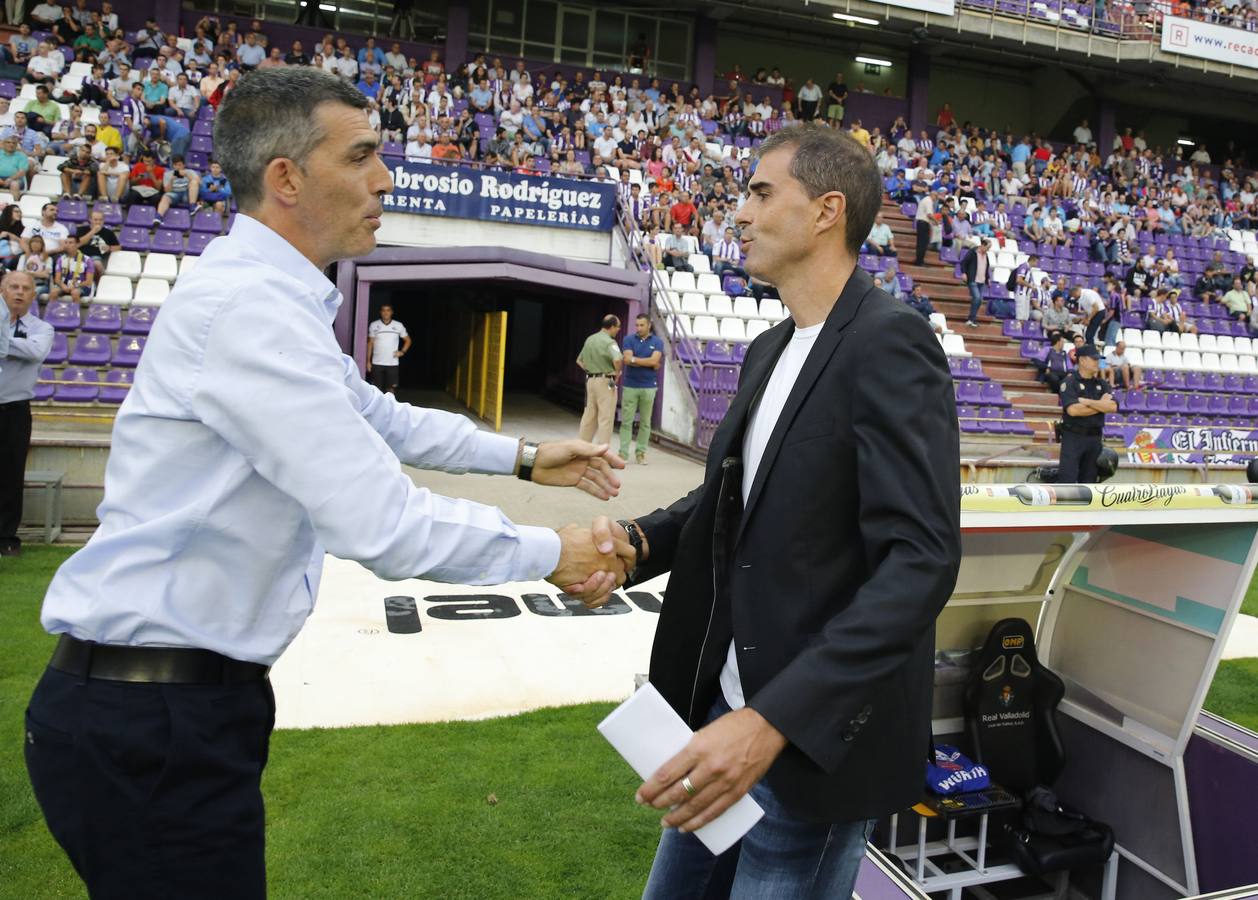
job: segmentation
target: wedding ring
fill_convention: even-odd
[[[688,776],[684,776],[681,781],[681,785],[686,792],[688,796],[693,797],[698,793],[697,789],[696,789]]]

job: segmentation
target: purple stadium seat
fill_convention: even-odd
[[[1188,399],[1188,411],[1190,415],[1194,415],[1203,414],[1207,412],[1209,404],[1209,400],[1204,394],[1191,394]]]
[[[1168,397],[1167,393],[1159,391],[1149,391],[1146,395],[1145,411],[1150,414],[1163,412],[1167,411]]]
[[[58,203],[57,220],[61,222],[75,224],[87,222],[87,204],[81,200],[74,200],[64,196]]]
[[[111,361],[114,366],[133,368],[137,366],[146,341],[144,336],[126,336],[119,339]]]
[[[17,88],[15,82],[8,80],[0,80],[0,98],[13,100],[17,95]]]
[[[1168,390],[1186,390],[1187,388],[1185,373],[1177,370],[1166,370],[1162,375],[1161,386]]]
[[[119,237],[121,247],[125,250],[130,250],[138,252],[148,252],[151,244],[151,239],[147,228],[134,226],[124,226],[121,230]]]
[[[1185,388],[1190,391],[1202,391],[1206,390],[1205,383],[1205,374],[1197,372],[1189,372],[1185,374]]]
[[[957,411],[958,418],[961,430],[968,433],[975,433],[982,432],[982,425],[976,421],[976,412],[974,407],[966,405],[964,406],[958,406]]]
[[[700,397],[700,417],[703,422],[720,422],[728,411],[729,405],[729,398],[722,394],[711,394]]]
[[[219,213],[211,209],[204,209],[192,216],[191,227],[192,232],[204,232],[218,235],[223,229],[223,218]]]
[[[152,227],[157,217],[155,208],[151,206],[139,205],[132,205],[127,212],[124,225],[144,228],[146,229]]]
[[[214,107],[208,104],[203,104],[198,111],[197,118],[198,121],[213,121],[215,117],[216,111]]]
[[[1006,429],[1001,417],[1001,411],[994,407],[984,406],[979,408],[978,413],[979,423],[983,431],[996,434],[1005,433]]]
[[[965,380],[956,384],[956,398],[958,403],[969,405],[979,405],[982,401],[982,391],[983,387],[982,383]]]
[[[1258,416],[1258,397],[1250,397],[1248,400],[1248,407],[1247,414],[1251,417]]]
[[[1219,374],[1215,373],[1206,373],[1204,377],[1203,389],[1207,391],[1216,392],[1220,392],[1224,390],[1225,384],[1223,377]]]
[[[100,335],[83,333],[79,335],[72,344],[68,359],[71,364],[93,366],[102,365],[108,362],[110,354],[110,341],[108,337]]]
[[[155,252],[169,253],[178,255],[184,252],[184,236],[181,231],[165,228],[159,228],[154,234],[152,239],[151,250]]]
[[[1023,410],[1010,407],[1006,409],[1000,414],[1005,426],[1006,433],[1028,436],[1035,434],[1033,429],[1025,423]]]
[[[1239,417],[1248,416],[1248,411],[1249,399],[1243,396],[1231,396],[1229,400],[1228,411],[1228,415]]]
[[[1124,394],[1121,406],[1123,412],[1145,412],[1147,401],[1147,393],[1143,391],[1128,391]]]
[[[749,344],[743,343],[738,343],[733,346],[733,356],[734,360],[737,364],[741,365],[745,357]]]
[[[203,232],[197,232],[193,231],[189,236],[186,250],[182,250],[190,255],[199,256],[210,242],[219,235]],[[179,250],[167,251],[170,252],[180,252]]]
[[[99,373],[93,369],[70,367],[64,370],[54,386],[54,400],[61,402],[69,402],[86,403],[97,399],[99,392],[99,386],[94,383],[100,380]]]
[[[1223,395],[1214,395],[1209,398],[1209,403],[1207,411],[1211,416],[1224,416],[1228,414],[1230,398]]]
[[[65,363],[68,353],[68,342],[65,334],[55,331],[51,349],[44,362],[54,365]]]
[[[105,223],[109,227],[114,228],[119,227],[123,222],[122,207],[118,204],[99,202],[93,206],[93,211],[99,211],[104,215]]]
[[[130,334],[147,335],[150,331],[158,311],[156,307],[133,307],[128,312],[127,318],[122,330],[122,334]]]
[[[81,316],[78,304],[68,300],[57,300],[49,303],[42,317],[44,321],[53,326],[54,330],[61,332],[77,330],[81,325]]]
[[[380,151],[381,155],[387,157],[391,156],[396,157],[404,157],[404,146],[402,143],[393,141],[382,142]]]
[[[1011,405],[1010,401],[1004,397],[1003,390],[999,382],[991,381],[982,384],[981,389],[982,404],[997,407],[1006,407]]]
[[[728,345],[718,341],[709,341],[704,351],[704,359],[705,363],[720,365],[727,365],[732,363],[732,354]]]
[[[982,371],[982,363],[980,359],[976,357],[970,357],[962,360],[962,368],[965,373],[965,377],[973,380],[984,381],[989,380],[987,375]]]
[[[56,374],[52,368],[48,367],[44,367],[40,371],[39,377],[34,389],[34,399],[37,401],[47,401],[53,397]]]
[[[208,171],[211,160],[210,155],[196,151],[189,150],[185,155],[185,161],[188,167],[194,170],[202,173]]]
[[[83,330],[89,332],[116,334],[122,329],[122,321],[120,308],[115,305],[94,304],[89,306],[83,324]]]
[[[191,225],[191,215],[189,210],[185,208],[173,207],[167,211],[162,220],[161,228],[183,232],[188,231]]]
[[[209,155],[213,153],[213,142],[212,137],[204,135],[197,135],[193,134],[190,139],[189,150]]]
[[[125,399],[134,380],[134,373],[132,369],[112,369],[106,373],[104,380],[110,386],[101,386],[99,396],[99,401],[109,403],[121,403]]]
[[[695,365],[702,362],[702,351],[697,342],[690,340],[682,340],[676,345],[675,350],[678,361],[684,365]]]
[[[111,125],[118,129],[122,129],[124,122],[124,118],[122,112],[119,110],[109,110],[106,115]]]
[[[1258,394],[1258,375],[1246,375],[1243,380],[1242,392],[1249,394]]]
[[[1165,409],[1168,413],[1175,414],[1181,414],[1187,412],[1188,406],[1188,399],[1187,395],[1179,392],[1169,392],[1164,394],[1165,398]]]
[[[192,134],[199,136],[208,136],[212,137],[213,131],[213,121],[198,118],[193,125]]]

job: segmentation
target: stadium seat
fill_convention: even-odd
[[[160,306],[169,293],[170,286],[164,279],[154,278],[141,278],[136,286],[133,304],[143,306]]]
[[[689,263],[697,275],[711,273],[711,268],[707,256],[701,253],[692,253],[689,257]]]
[[[960,334],[953,333],[942,336],[942,344],[945,352],[948,356],[967,357],[973,355],[966,350],[964,339]]]
[[[1204,371],[1211,372],[1219,372],[1223,371],[1219,354],[1215,352],[1201,352],[1201,366]]]
[[[719,320],[720,335],[723,340],[739,342],[747,341],[744,323],[742,319],[730,315]]]
[[[707,299],[708,312],[712,315],[719,317],[735,317],[732,299],[726,295],[722,294],[710,294]]]
[[[59,402],[68,402],[87,403],[97,399],[99,392],[99,386],[94,383],[99,381],[99,373],[95,370],[78,367],[67,367],[55,382],[53,399]]]
[[[134,372],[130,369],[110,369],[104,379],[108,386],[101,386],[98,399],[105,403],[120,403],[125,399],[134,380]]]
[[[1128,354],[1129,362],[1135,366],[1141,366],[1152,369],[1161,369],[1165,364],[1163,358],[1163,351],[1156,348],[1148,348],[1144,349],[1128,347]],[[1137,355],[1133,356],[1133,350]]]
[[[109,337],[101,335],[84,333],[80,335],[71,342],[68,362],[75,365],[102,365],[108,362],[110,354],[111,346]]]
[[[93,303],[88,308],[84,317],[82,326],[84,331],[115,334],[121,331],[123,323],[119,305],[100,303]]]
[[[761,317],[775,323],[782,320],[787,316],[780,300],[776,298],[765,298],[760,301],[759,309]]]
[[[68,300],[58,300],[50,302],[44,312],[42,318],[58,332],[75,331],[81,327],[81,311],[78,304]]]
[[[1233,340],[1235,351],[1239,355],[1253,355],[1254,353],[1252,338],[1246,337],[1234,337]]]
[[[673,271],[671,278],[670,285],[673,290],[680,292],[696,291],[695,275],[691,273],[678,271]]]
[[[1258,359],[1251,355],[1247,355],[1238,357],[1239,369],[1242,373],[1249,374],[1258,373]]]
[[[102,277],[99,282],[92,300],[92,304],[108,304],[126,306],[132,301],[133,296],[131,279],[127,277],[106,274]]]
[[[711,295],[724,293],[719,278],[714,274],[709,272],[696,275],[696,289],[700,292]]]
[[[123,277],[130,279],[136,279],[141,276],[143,267],[141,254],[131,251],[121,250],[111,253],[108,259],[105,272],[108,275]]]
[[[1212,334],[1201,334],[1198,339],[1199,349],[1202,353],[1209,352],[1218,352],[1217,337]]]
[[[945,315],[939,313],[933,313],[929,315],[929,320],[932,326],[938,326],[942,333],[951,333],[951,329],[947,327]]]
[[[693,335],[693,329],[691,319],[688,315],[678,313],[670,317],[672,325],[672,333],[689,337]]]
[[[62,192],[60,177],[53,175],[41,173],[31,178],[27,193],[48,198],[60,196]]]
[[[687,315],[705,315],[708,313],[707,300],[703,294],[691,291],[682,295],[680,310]]]
[[[1128,348],[1137,348],[1144,347],[1143,337],[1140,329],[1134,328],[1124,328],[1122,332],[1124,341]]]
[[[1203,371],[1203,365],[1201,355],[1198,351],[1192,350],[1182,351],[1182,360],[1180,368],[1186,371],[1193,372]]]
[[[133,368],[137,366],[146,341],[144,336],[127,336],[119,339],[111,360],[112,365]]]
[[[158,309],[151,307],[133,307],[128,310],[127,317],[122,329],[123,334],[133,334],[146,335],[150,332]]]
[[[1241,372],[1239,360],[1236,354],[1231,353],[1219,354],[1220,367],[1223,372],[1233,374],[1237,374]]]
[[[1235,348],[1234,338],[1229,335],[1223,335],[1216,338],[1217,349],[1220,354],[1228,353],[1233,354],[1237,352]]]
[[[39,221],[42,214],[43,207],[49,201],[48,197],[27,192],[19,199],[18,203],[24,221],[35,222]],[[60,189],[58,184],[58,194]]]
[[[219,235],[204,232],[194,232],[189,235],[187,245],[184,252],[191,255],[200,255],[209,244]]]
[[[1199,351],[1200,347],[1197,334],[1188,333],[1182,333],[1179,335],[1180,349],[1186,351]]]
[[[1184,349],[1181,344],[1179,332],[1169,332],[1160,333],[1161,346],[1165,349],[1174,349],[1179,350]],[[1144,335],[1147,343],[1149,339],[1149,333],[1160,334],[1155,331],[1145,331]]]
[[[178,260],[176,256],[170,254],[151,252],[145,257],[142,275],[145,277],[160,278],[168,282],[174,282],[179,273]]]
[[[745,319],[755,319],[759,318],[760,314],[757,303],[753,297],[749,296],[741,296],[734,299],[733,304],[733,314],[741,317]]]
[[[700,340],[721,340],[723,339],[718,321],[715,317],[704,315],[696,315],[693,321],[693,333],[695,337]]]
[[[753,340],[758,336],[772,327],[771,323],[763,319],[754,319],[747,322],[745,328],[747,341]]]
[[[44,156],[40,168],[40,172],[59,177],[59,166],[68,161],[68,157],[51,154]]]

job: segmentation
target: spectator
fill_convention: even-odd
[[[287,65],[302,66],[310,65],[311,61],[304,51],[303,46],[301,41],[294,41],[291,48],[290,52],[284,56],[284,61]]]
[[[130,169],[122,159],[118,147],[108,146],[105,151],[105,161],[98,167],[97,180],[97,197],[108,202],[120,204],[129,191]]]
[[[433,159],[442,161],[451,162],[457,161],[462,158],[463,151],[459,144],[452,142],[450,132],[442,132],[439,137],[438,142],[432,149],[431,154]]]
[[[167,95],[168,111],[169,115],[189,121],[194,121],[202,101],[200,91],[189,85],[187,73],[181,73],[176,78],[175,86],[170,88]]]
[[[1252,309],[1249,293],[1245,289],[1241,277],[1233,278],[1231,289],[1224,294],[1221,299],[1222,304],[1226,307],[1230,316],[1238,321],[1245,322],[1250,320]]]
[[[46,202],[41,210],[41,220],[27,225],[23,232],[23,237],[27,251],[31,253],[31,243],[35,237],[39,237],[49,254],[56,254],[60,252],[63,243],[68,234],[68,230],[66,226],[56,221],[57,209],[56,203]]]
[[[1071,304],[1079,311],[1082,321],[1086,323],[1084,339],[1086,344],[1094,344],[1098,334],[1115,315],[1108,303],[1098,292],[1091,288],[1075,284],[1070,291]]]
[[[804,121],[811,121],[817,118],[824,95],[820,88],[810,76],[798,92],[799,118]]]
[[[827,87],[827,119],[831,127],[838,127],[842,122],[844,114],[844,107],[848,93],[848,89],[845,83],[844,76],[841,72],[836,74],[834,81]]]
[[[935,309],[929,298],[926,294],[921,284],[915,284],[909,295],[905,300],[906,303],[929,321],[931,315],[935,314]]]
[[[945,190],[941,188],[934,195],[928,194],[918,202],[914,220],[915,224],[916,240],[915,265],[920,266],[924,265],[927,251],[930,246],[936,217],[935,196],[941,201],[946,194]]]
[[[876,213],[875,222],[866,240],[866,245],[871,253],[881,256],[888,256],[893,257],[897,255],[894,240],[894,236],[890,228],[883,219],[881,213]]]
[[[984,237],[977,247],[970,248],[961,259],[960,265],[970,297],[970,307],[965,326],[972,328],[978,327],[978,314],[982,304],[983,293],[989,280],[989,262],[988,253],[991,248],[991,242]]]
[[[29,159],[19,146],[17,137],[13,132],[0,137],[0,182],[9,190],[14,201],[13,209],[26,188],[27,176],[30,166]]]
[[[263,46],[258,42],[256,33],[247,32],[244,37],[244,44],[237,49],[236,58],[240,68],[247,72],[251,71],[256,68],[266,59],[267,53]]]
[[[182,207],[192,206],[198,212],[202,205],[198,201],[200,178],[196,172],[186,167],[183,157],[177,155],[172,161],[172,168],[166,171],[163,178],[163,193],[157,205],[157,224],[159,224],[171,206],[176,204]]]
[[[35,54],[39,42],[32,37],[30,25],[24,22],[19,27],[19,31],[11,36],[8,44],[12,58],[13,64],[25,67]]]
[[[1107,367],[1101,374],[1109,383],[1111,389],[1122,388],[1133,390],[1140,390],[1142,386],[1141,382],[1142,372],[1141,368],[1132,364],[1126,353],[1126,343],[1120,339],[1106,357]]]
[[[83,303],[89,299],[92,292],[96,271],[93,262],[79,248],[77,238],[73,235],[67,235],[63,240],[62,250],[56,257],[53,263],[49,294],[49,300],[54,301],[64,296],[77,303]]]
[[[211,204],[214,211],[221,215],[225,213],[227,204],[232,199],[232,192],[230,184],[218,162],[214,161],[210,165],[209,173],[202,180],[199,193],[199,199],[204,203]]]
[[[671,228],[671,235],[665,239],[663,247],[664,260],[666,268],[684,272],[694,272],[689,260],[690,248],[683,234],[683,225],[679,222],[673,222]]]
[[[31,276],[34,282],[37,298],[45,297],[47,293],[48,283],[51,273],[52,261],[43,238],[38,234],[33,236],[28,240],[24,239],[25,252],[15,267],[15,271],[24,272]]]
[[[156,58],[159,54],[160,49],[165,43],[165,34],[159,29],[155,19],[150,18],[146,20],[145,27],[137,31],[135,36],[133,57],[137,59],[144,58]]]
[[[1075,318],[1072,312],[1066,308],[1065,302],[1066,298],[1065,294],[1058,293],[1052,296],[1051,306],[1043,310],[1041,321],[1045,332],[1050,341],[1054,341],[1054,335],[1062,335],[1071,331],[1074,325]]]
[[[23,80],[28,83],[43,84],[52,84],[57,81],[63,68],[60,55],[53,55],[47,42],[41,42],[37,45],[36,54],[27,62],[26,73]]]
[[[0,275],[5,271],[12,270],[20,259],[23,253],[21,234],[23,229],[21,208],[16,204],[10,204],[0,212]]]
[[[104,212],[93,209],[87,224],[79,226],[75,233],[75,237],[82,252],[93,263],[97,275],[103,274],[109,255],[121,249],[117,234],[105,225]]]
[[[164,183],[165,169],[156,163],[154,153],[146,148],[140,152],[138,161],[131,167],[128,180],[129,188],[122,201],[126,205],[157,205],[161,199],[161,190]]]
[[[1071,359],[1066,347],[1066,337],[1064,331],[1055,331],[1050,336],[1051,348],[1044,361],[1038,364],[1040,378],[1053,394],[1059,394],[1062,383],[1073,367]]]
[[[1073,131],[1073,136],[1077,144],[1086,145],[1093,144],[1093,137],[1091,129],[1089,128],[1087,119],[1083,119],[1080,123]]]
[[[63,16],[62,8],[56,3],[44,1],[36,4],[29,14],[30,19],[43,30],[51,31],[56,24],[62,20]]]
[[[713,271],[719,278],[727,273],[735,275],[746,280],[749,274],[741,267],[742,258],[741,251],[732,226],[727,226],[724,230],[722,240],[715,244],[712,251]]]
[[[63,194],[79,199],[88,199],[95,193],[98,171],[98,166],[92,155],[90,146],[84,143],[78,145],[74,156],[61,163],[59,167]]]
[[[286,66],[287,63],[279,47],[272,47],[268,54],[258,66],[260,68],[277,68]]]

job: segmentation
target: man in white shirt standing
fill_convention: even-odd
[[[394,394],[398,385],[399,359],[409,351],[412,341],[404,325],[393,317],[392,305],[385,304],[380,307],[380,318],[370,324],[368,329],[367,362],[366,367],[372,383],[379,390]]]
[[[267,669],[299,631],[314,605],[325,552],[358,561],[388,580],[412,577],[476,584],[547,578],[603,601],[624,575],[611,538],[599,552],[588,529],[520,527],[489,506],[437,496],[411,482],[401,465],[519,476],[538,483],[577,486],[602,499],[617,493],[620,459],[603,447],[572,441],[536,445],[480,430],[464,416],[410,407],[366,384],[331,330],[342,297],[323,271],[334,261],[371,252],[391,181],[366,115],[367,99],[351,85],[308,67],[260,69],[241,79],[215,117],[215,144],[240,209],[230,234],[216,240],[167,298],[114,427],[98,531],[55,575],[43,605],[41,624],[61,640],[28,706],[24,745],[29,776],[48,824],[93,897],[265,897],[262,777],[275,716]],[[320,136],[295,148],[293,134]]]

